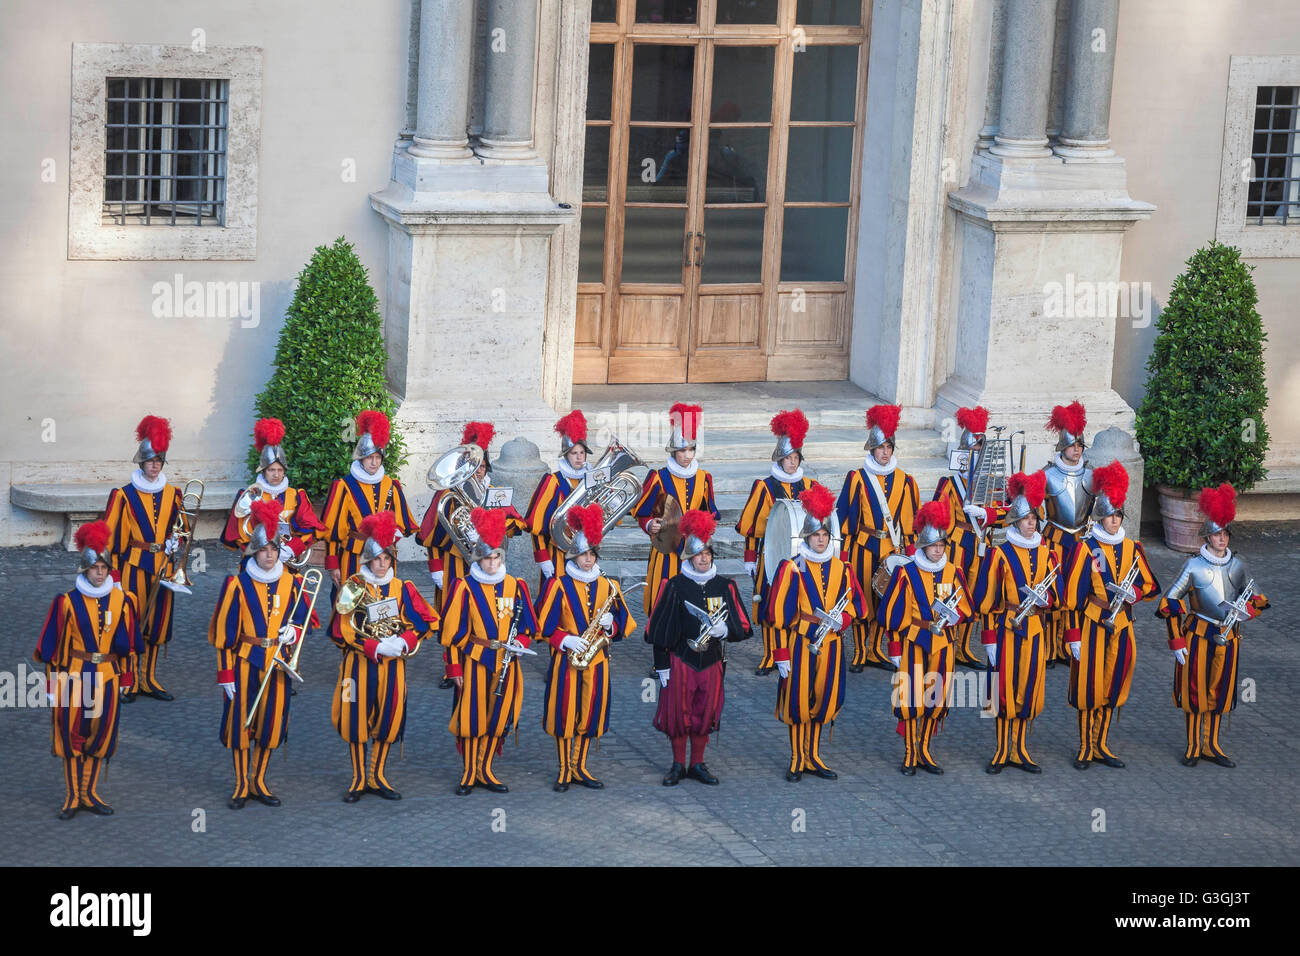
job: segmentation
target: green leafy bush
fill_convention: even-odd
[[[391,416],[397,408],[387,389],[385,377],[386,354],[377,297],[351,244],[340,236],[331,247],[319,246],[301,274],[277,344],[272,378],[255,402],[256,416],[281,418],[286,428],[285,448],[293,485],[305,488],[320,508],[332,480],[347,473],[355,440],[355,416],[364,409],[377,409]],[[404,441],[395,426],[385,458],[385,470],[394,475],[405,461]],[[251,448],[248,457],[250,474],[255,472],[258,459],[256,448]]]
[[[1263,463],[1269,442],[1264,413],[1267,403],[1263,349],[1266,336],[1256,309],[1257,295],[1249,266],[1241,261],[1240,249],[1213,242],[1191,255],[1184,272],[1176,278],[1157,325],[1158,333],[1147,367],[1146,395],[1137,413],[1136,433],[1145,461],[1145,482],[1194,491],[1226,480],[1243,492],[1267,475]]]

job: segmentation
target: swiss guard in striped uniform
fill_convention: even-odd
[[[690,510],[701,510],[711,515],[715,522],[720,519],[714,496],[712,475],[700,468],[696,458],[697,436],[701,421],[701,406],[678,403],[670,408],[671,433],[666,448],[669,456],[664,468],[650,470],[643,484],[642,494],[632,512],[642,529],[649,535],[657,534],[662,524],[661,517],[668,497],[676,499],[683,515]],[[666,582],[678,573],[683,557],[680,544],[674,553],[664,554],[652,546],[649,552],[645,591],[643,595],[643,609],[649,614]]]
[[[254,439],[259,455],[257,476],[251,486],[237,494],[221,536],[222,544],[235,551],[245,550],[252,531],[251,506],[255,501],[269,501],[279,504],[281,511],[281,524],[273,538],[278,541],[283,537],[279,557],[282,562],[297,562],[314,543],[318,534],[324,530],[305,489],[290,487],[287,472],[287,458],[282,444],[285,433],[284,425],[278,418],[263,418],[254,425]]]
[[[798,495],[805,512],[798,555],[779,564],[767,600],[767,612],[778,641],[773,653],[779,675],[775,716],[789,727],[791,758],[785,779],[798,782],[805,772],[828,780],[837,777],[820,756],[820,740],[824,725],[833,722],[844,702],[845,662],[840,634],[867,611],[867,604],[848,564],[838,557],[831,534],[835,518],[835,497],[818,483]],[[823,623],[827,629],[814,650],[814,642]]]
[[[582,411],[576,409],[556,422],[554,429],[561,437],[561,452],[556,471],[543,476],[536,489],[529,505],[525,522],[532,539],[534,558],[541,573],[540,594],[549,579],[557,574],[563,574],[566,561],[565,551],[551,539],[549,527],[556,510],[572,493],[581,489],[590,470],[589,459],[591,450],[587,442],[588,426]]]
[[[921,504],[916,480],[896,465],[895,437],[902,407],[895,405],[876,405],[866,411],[868,438],[864,446],[868,453],[863,467],[847,474],[836,506],[841,525],[843,556],[853,567],[860,589],[869,602],[869,614],[854,622],[854,655],[849,670],[858,673],[866,666],[891,669],[884,655],[884,633],[875,616],[877,597],[872,585],[873,577],[889,555],[904,551],[912,539],[914,517]]]
[[[1069,567],[1064,594],[1081,627],[1067,631],[1066,642],[1071,657],[1068,701],[1078,712],[1080,746],[1073,765],[1083,771],[1096,761],[1119,769],[1125,765],[1109,748],[1109,733],[1115,712],[1127,701],[1133,676],[1137,647],[1132,616],[1137,602],[1158,596],[1160,588],[1140,543],[1128,537],[1122,524],[1129,477],[1122,463],[1117,461],[1094,470],[1093,477],[1097,493],[1091,514],[1095,522],[1089,533],[1081,539]]]
[[[537,612],[541,634],[548,640],[552,654],[547,672],[542,719],[544,730],[556,740],[559,768],[554,790],[564,792],[573,781],[596,790],[604,785],[588,771],[586,762],[590,745],[608,730],[611,686],[608,644],[592,653],[584,636],[594,617],[599,628],[594,639],[618,642],[631,634],[636,625],[615,580],[602,576],[597,551],[603,535],[603,512],[598,504],[572,509],[565,518],[572,535],[565,572],[549,578]],[[592,655],[583,668],[573,666],[571,654]]]
[[[470,517],[478,535],[468,575],[455,581],[444,614],[440,637],[441,643],[459,653],[463,676],[454,663],[452,673],[464,681],[456,700],[449,726],[463,760],[463,772],[455,793],[466,796],[477,783],[491,792],[504,793],[509,788],[494,775],[493,764],[505,738],[518,723],[523,699],[523,677],[519,653],[536,654],[528,646],[539,631],[526,582],[505,572],[506,513],[501,509],[476,508]],[[516,632],[511,640],[512,624]]]
[[[772,456],[771,474],[755,481],[735,528],[745,539],[744,564],[754,582],[753,619],[762,624],[763,656],[756,671],[757,676],[769,675],[775,667],[776,628],[769,623],[764,603],[769,587],[763,560],[763,541],[769,516],[776,499],[795,499],[814,484],[804,476],[802,447],[810,424],[800,409],[779,412],[771,421],[771,430],[778,440]]]
[[[54,597],[32,659],[46,665],[48,699],[51,704],[52,753],[63,761],[66,795],[58,819],[69,820],[82,808],[99,815],[111,815],[114,811],[96,792],[101,765],[115,752],[119,715],[118,684],[129,687],[134,679],[134,661],[141,648],[134,596],[115,585],[110,575],[110,529],[104,521],[97,521],[79,528],[73,540],[79,553],[78,575],[73,589]]]
[[[407,696],[406,661],[438,627],[439,617],[418,592],[412,582],[395,578],[397,531],[397,519],[392,512],[383,511],[366,517],[359,528],[362,546],[356,565],[356,578],[345,582],[359,597],[358,607],[350,613],[335,613],[340,629],[330,637],[343,651],[332,707],[333,724],[349,746],[353,779],[342,800],[353,804],[367,791],[393,801],[402,797],[388,782],[384,769],[392,745],[404,736]],[[368,759],[365,751],[367,740],[371,743]]]
[[[208,640],[218,651],[218,683],[225,695],[218,738],[231,751],[235,770],[235,790],[228,804],[231,809],[242,809],[250,797],[272,807],[282,802],[273,795],[265,777],[272,752],[287,739],[290,699],[288,674],[272,664],[282,645],[295,641],[295,627],[306,627],[307,603],[302,601],[291,619],[302,581],[284,568],[278,539],[282,502],[259,500],[251,503],[251,527],[245,547],[246,556],[238,573],[226,577],[209,627]],[[250,725],[246,727],[250,711],[269,668],[273,672]]]
[[[967,581],[974,581],[978,575],[979,566],[992,543],[991,539],[992,529],[998,526],[1006,510],[1005,505],[979,506],[970,502],[971,484],[982,456],[989,411],[980,406],[958,409],[955,419],[962,430],[957,443],[959,449],[970,453],[970,462],[966,472],[940,477],[933,500],[948,500],[957,522],[949,538],[947,559],[961,570]],[[962,621],[953,634],[953,661],[955,665],[983,668],[983,664],[973,653],[972,640],[983,629],[979,618],[972,617]]]
[[[683,514],[680,524],[683,559],[679,573],[668,579],[647,626],[646,641],[654,646],[654,664],[661,686],[653,726],[670,738],[674,761],[662,784],[676,786],[685,775],[709,786],[720,783],[702,761],[711,734],[718,726],[724,703],[725,657],[722,642],[744,640],[752,635],[752,628],[733,580],[717,574],[711,541],[717,521],[710,513],[694,509]],[[711,626],[703,623],[687,604],[715,619]],[[691,744],[691,763],[686,767],[686,745]]]
[[[1042,770],[1027,754],[1027,737],[1033,721],[1041,712],[1045,702],[1045,664],[1049,650],[1047,625],[1041,612],[1062,603],[1062,554],[1050,545],[1037,528],[1047,480],[1041,471],[1030,475],[1016,473],[1008,481],[1007,541],[987,553],[974,589],[974,601],[980,614],[991,615],[992,626],[983,632],[982,639],[996,690],[990,695],[995,714],[997,749],[985,772],[996,774],[1009,764],[1034,774]],[[1028,608],[1019,625],[1014,620],[1022,606]],[[1025,592],[1036,589],[1038,597],[1032,598]]]
[[[889,635],[888,653],[898,670],[892,683],[893,713],[899,719],[898,732],[904,739],[904,759],[899,771],[913,777],[918,767],[932,774],[944,773],[930,751],[933,735],[946,718],[954,664],[953,646],[961,625],[975,616],[963,569],[948,558],[948,537],[952,514],[948,500],[927,502],[917,513],[915,550],[910,560],[895,569],[878,609],[878,620]]]
[[[1224,482],[1216,488],[1203,488],[1197,501],[1204,519],[1200,532],[1205,541],[1199,553],[1186,561],[1174,583],[1161,598],[1157,614],[1166,620],[1175,661],[1173,701],[1184,712],[1188,744],[1180,762],[1193,767],[1203,758],[1226,768],[1236,766],[1222,748],[1219,738],[1221,718],[1236,706],[1240,621],[1253,619],[1270,606],[1264,594],[1250,591],[1252,580],[1240,558],[1230,550],[1230,523],[1235,517],[1235,488]]]
[[[1067,567],[1072,562],[1080,537],[1085,530],[1094,501],[1093,471],[1084,457],[1085,444],[1086,411],[1082,404],[1076,401],[1067,406],[1054,406],[1047,428],[1058,432],[1055,458],[1044,468],[1046,518],[1043,533],[1048,542],[1060,551]],[[1080,629],[1079,613],[1059,606],[1047,615],[1049,667],[1072,660],[1067,647],[1066,632]]]
[[[181,544],[173,533],[182,502],[182,489],[167,482],[163,469],[172,434],[168,420],[155,416],[145,416],[136,427],[138,447],[133,459],[138,466],[128,484],[111,492],[104,517],[110,531],[109,549],[113,579],[135,599],[143,647],[136,659],[135,684],[122,690],[125,702],[133,701],[137,694],[168,702],[175,698],[161,686],[156,671],[159,652],[173,636],[173,589],[157,581],[171,565],[168,556],[177,552]],[[149,608],[148,595],[152,589],[157,595]],[[189,589],[177,584],[175,589],[188,594]]]

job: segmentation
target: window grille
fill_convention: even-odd
[[[1300,144],[1300,86],[1259,86],[1257,91],[1252,143],[1253,178],[1249,185],[1246,222],[1252,224],[1297,225],[1300,221]]]

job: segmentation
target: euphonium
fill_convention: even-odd
[[[431,488],[447,492],[438,503],[438,519],[464,558],[471,562],[473,543],[477,538],[470,516],[474,508],[483,506],[487,488],[474,477],[483,460],[483,452],[477,445],[460,445],[440,456],[429,470],[426,479]]]
[[[567,526],[566,517],[571,508],[600,505],[603,516],[603,534],[608,535],[635,504],[641,495],[641,480],[630,471],[636,467],[647,467],[639,457],[614,437],[592,469],[596,470],[608,467],[611,473],[609,480],[593,486],[585,484],[571,494],[557,507],[549,526],[552,539],[561,550],[566,550],[572,543],[573,532]]]

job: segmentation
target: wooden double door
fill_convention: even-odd
[[[841,379],[847,375],[862,113],[865,90],[868,4],[782,0],[621,0],[593,5],[574,381],[600,383]]]

